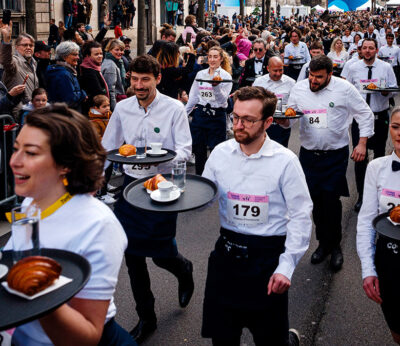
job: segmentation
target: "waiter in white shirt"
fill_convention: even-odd
[[[378,59],[377,58],[378,49],[376,40],[372,39],[364,39],[362,43],[362,53],[363,59],[353,64],[348,76],[347,80],[358,88],[361,94],[373,112],[375,117],[375,122],[374,127],[375,135],[368,140],[368,149],[374,150],[374,158],[380,157],[385,155],[385,151],[388,132],[389,116],[388,112],[389,108],[389,98],[394,94],[385,92],[380,93],[376,92],[367,92],[363,90],[364,86],[373,83],[377,85],[383,84],[387,87],[397,87],[396,77],[390,64]],[[361,162],[355,164],[355,173],[357,189],[359,197],[354,209],[359,212],[362,202],[363,186],[366,168],[368,161],[368,156]],[[358,142],[359,132],[356,124],[352,123],[352,132],[353,146]]]
[[[154,297],[151,291],[149,274],[146,263],[146,257],[151,257],[156,265],[167,270],[177,277],[179,285],[178,291],[180,307],[188,306],[194,287],[192,273],[193,267],[191,262],[178,253],[175,237],[177,213],[157,213],[143,211],[133,208],[121,195],[114,208],[114,212],[124,228],[128,238],[128,246],[125,255],[131,286],[136,303],[136,308],[139,318],[139,322],[131,332],[134,339],[139,343],[144,341],[157,327],[157,321],[154,309]],[[136,95],[118,103],[115,108],[102,140],[102,144],[107,151],[119,148],[124,143],[134,145],[145,129],[148,142],[161,142],[163,148],[173,149],[177,154],[175,160],[189,160],[191,152],[191,138],[188,120],[183,104],[178,101],[160,93],[156,88],[161,79],[160,66],[156,59],[149,55],[137,57],[130,65],[131,83]],[[124,188],[131,182],[139,178],[154,176],[158,173],[170,173],[171,165],[167,163],[156,166],[140,165],[124,165],[125,173]]]
[[[400,301],[399,291],[400,279],[399,275],[400,269],[400,240],[391,238],[379,234],[376,242],[376,232],[372,223],[373,219],[380,214],[390,211],[394,207],[400,205],[400,107],[393,110],[390,122],[390,133],[394,150],[391,155],[372,160],[367,168],[364,191],[364,201],[358,217],[357,230],[357,251],[361,261],[362,268],[363,288],[369,298],[380,304],[394,341],[400,345],[400,321],[399,317]]]
[[[312,205],[304,175],[296,155],[276,142],[270,140],[266,134],[266,130],[271,124],[277,101],[275,95],[260,87],[243,87],[234,94],[233,126],[235,138],[218,145],[211,154],[206,164],[203,176],[214,181],[218,188],[219,213],[221,225],[220,236],[210,257],[205,292],[202,333],[203,337],[212,338],[213,345],[239,346],[243,327],[247,327],[252,334],[256,345],[298,345],[299,341],[295,331],[288,331],[288,290],[290,286],[292,274],[298,262],[308,248],[312,224],[310,216]]]
[[[384,46],[380,48],[378,53],[378,57],[385,57],[384,61],[386,61],[391,64],[392,67],[395,73],[397,84],[399,84],[400,79],[399,70],[400,52],[400,48],[397,46],[393,45],[394,39],[394,34],[390,33],[386,35],[386,37],[387,45]]]
[[[299,74],[301,69],[304,64],[311,60],[307,45],[303,42],[300,42],[301,36],[301,32],[297,29],[292,29],[289,33],[289,37],[291,42],[285,46],[284,53],[284,62],[287,66],[288,64],[285,74],[289,76],[295,80],[297,80]]]
[[[318,41],[314,41],[310,46],[310,54],[312,58],[319,55],[324,55],[324,49],[322,43]],[[299,75],[296,81],[300,81],[304,79],[308,79],[309,75],[309,67],[310,61],[303,65]]]
[[[268,74],[255,80],[253,86],[260,86],[275,94],[278,99],[278,104],[280,108],[287,104],[291,88],[296,84],[295,80],[283,74],[284,70],[284,66],[281,57],[273,57],[269,59],[268,66]],[[269,138],[276,141],[286,147],[288,146],[290,135],[290,128],[285,129],[273,122],[267,130]]]
[[[360,141],[351,154],[351,158],[355,161],[361,161],[365,158],[367,138],[373,135],[373,114],[355,87],[343,79],[332,76],[333,67],[332,62],[328,57],[322,55],[312,59],[310,66],[310,78],[297,83],[291,91],[289,99],[289,105],[305,114],[300,120],[300,136],[301,146],[299,158],[303,168],[314,205],[313,214],[319,246],[311,256],[311,263],[316,264],[322,262],[327,255],[331,254],[330,266],[334,272],[341,269],[343,262],[343,257],[340,246],[342,231],[341,223],[342,217],[342,208],[340,197],[349,195],[346,177],[349,153],[349,143],[348,128],[354,116],[360,127]],[[289,126],[289,119],[281,122]]]

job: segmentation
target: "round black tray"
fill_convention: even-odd
[[[368,89],[365,85],[363,89],[366,91],[377,92],[400,92],[400,88],[382,88],[378,87],[377,89]]]
[[[294,57],[291,59],[288,57],[284,57],[284,59],[286,59],[290,61],[296,61],[304,59],[303,57]]]
[[[201,79],[197,79],[195,80],[199,82],[216,83],[231,83],[234,81],[225,79],[221,80],[211,80]]]
[[[387,218],[389,216],[389,212],[388,212],[381,214],[374,218],[373,222],[373,226],[376,231],[380,234],[387,237],[398,240],[400,240],[400,225],[397,226],[392,224]]]
[[[107,157],[108,161],[115,162],[125,164],[131,164],[152,165],[167,162],[175,158],[176,152],[172,150],[165,148],[161,148],[169,152],[163,156],[151,156],[147,155],[146,157],[141,159],[137,159],[136,156],[126,157],[118,155],[119,149],[116,149],[108,152]],[[151,146],[146,149],[151,150]]]
[[[304,113],[300,112],[301,111],[296,111],[296,116],[286,116],[279,111],[276,111],[273,117],[275,119],[296,119],[300,118],[304,116]]]
[[[217,186],[210,180],[200,176],[189,174],[187,174],[185,190],[177,200],[167,203],[159,203],[152,200],[143,185],[143,184],[149,177],[137,180],[129,184],[125,189],[123,193],[125,200],[135,208],[148,211],[161,212],[184,212],[202,207],[211,201],[217,193]],[[172,181],[171,174],[162,174],[167,180]]]
[[[2,284],[0,290],[0,331],[9,329],[34,320],[57,308],[69,300],[82,289],[89,279],[91,272],[91,268],[89,263],[84,257],[68,251],[55,249],[48,249],[42,248],[41,255],[49,257],[59,262],[62,267],[62,275],[73,279],[73,281],[60,288],[33,300],[29,300],[12,294],[6,291]],[[12,251],[4,251],[2,259],[0,263],[7,265],[9,269],[12,267]],[[5,280],[6,276],[1,281]]]

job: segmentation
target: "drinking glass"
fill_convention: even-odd
[[[136,140],[136,158],[139,159],[146,158],[147,152],[147,133],[145,129],[143,129],[140,135]]]
[[[173,161],[172,174],[172,179],[175,186],[180,189],[181,193],[185,191],[186,176],[186,162],[184,161],[175,161],[174,163]]]
[[[13,259],[14,263],[27,256],[40,255],[39,227],[41,212],[40,208],[35,203],[27,206],[20,206],[12,209],[12,222],[11,229],[12,233]]]

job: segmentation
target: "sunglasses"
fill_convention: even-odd
[[[253,50],[256,52],[261,52],[265,49],[261,48],[254,48]]]

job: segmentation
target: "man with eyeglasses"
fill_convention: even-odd
[[[22,98],[22,102],[15,107],[13,113],[17,115],[23,104],[28,103],[31,99],[33,90],[39,87],[39,82],[36,74],[37,62],[33,58],[35,42],[33,37],[29,34],[23,33],[19,35],[16,41],[16,45],[14,55],[12,52],[12,44],[11,40],[12,30],[12,22],[8,25],[3,25],[0,30],[2,37],[2,42],[0,45],[0,64],[3,64],[4,71],[2,79],[8,90],[9,90],[18,85],[25,84],[24,96]]]
[[[240,83],[240,87],[247,86],[251,86],[255,79],[268,73],[267,67],[269,59],[275,55],[274,51],[268,47],[266,41],[258,37],[253,43],[252,48],[256,57],[246,60],[244,69],[241,78]]]
[[[203,176],[213,181],[218,187],[219,212],[221,225],[220,234],[209,260],[204,302],[202,336],[208,338],[212,338],[213,345],[226,345],[239,346],[242,329],[246,326],[252,334],[256,345],[299,345],[297,330],[288,330],[288,290],[291,284],[291,277],[298,262],[308,248],[312,224],[310,214],[313,207],[303,172],[298,159],[294,153],[267,137],[266,131],[272,123],[277,101],[276,95],[260,87],[244,87],[235,92],[234,97],[233,122],[234,138],[218,145],[211,154],[204,169]]]
[[[278,99],[278,111],[284,110],[287,104],[290,92],[296,81],[289,77],[283,74],[284,70],[283,60],[279,57],[273,57],[269,59],[268,66],[268,74],[259,78],[254,82],[253,86],[260,86],[274,93]],[[290,129],[284,129],[276,123],[274,121],[267,130],[268,135],[271,139],[276,141],[286,147],[288,146],[290,135]]]
[[[360,134],[360,140],[353,150],[351,157],[356,163],[365,159],[367,138],[372,136],[374,132],[374,120],[372,111],[354,86],[341,78],[332,76],[333,66],[332,61],[326,55],[321,55],[312,59],[309,66],[310,72],[308,80],[299,81],[290,92],[288,106],[305,114],[300,120],[299,132],[301,145],[299,158],[303,168],[314,205],[313,210],[313,217],[316,228],[316,234],[319,245],[311,257],[311,264],[319,264],[331,253],[330,267],[335,272],[341,269],[343,262],[343,257],[340,245],[342,234],[342,205],[340,200],[341,196],[349,197],[349,193],[346,176],[349,154],[349,125],[354,117],[359,126]],[[278,121],[285,126],[289,126],[289,120]],[[290,120],[291,125],[297,120]]]

